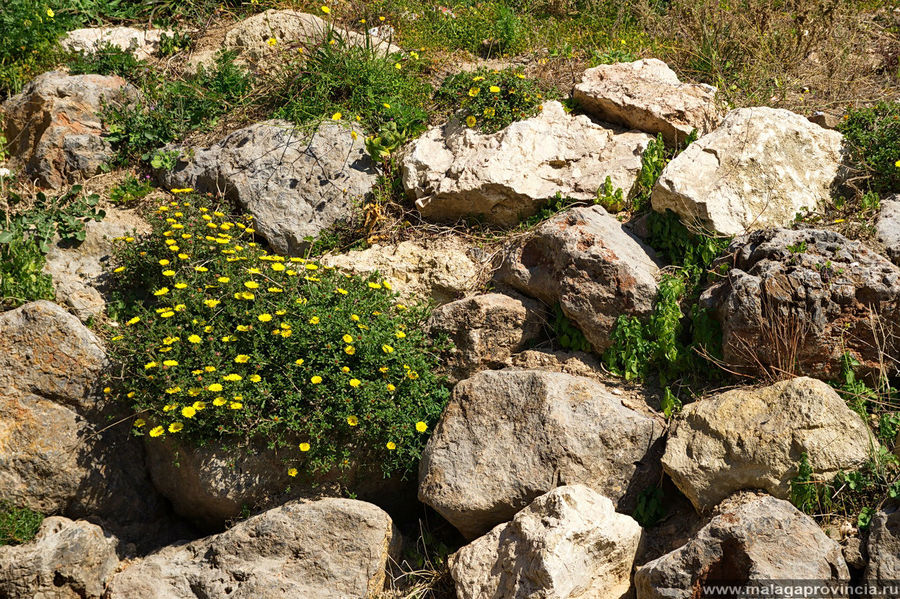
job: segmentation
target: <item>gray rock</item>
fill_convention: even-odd
[[[609,498],[621,509],[631,508],[638,492],[659,477],[658,453],[663,427],[657,420],[624,406],[621,399],[596,380],[550,372],[506,370],[482,372],[456,385],[452,397],[424,451],[419,470],[419,499],[437,510],[470,540],[509,520],[534,499],[560,485],[582,484]]]
[[[171,188],[191,188],[203,192],[222,192],[254,216],[256,229],[278,253],[300,255],[308,245],[304,238],[316,235],[342,218],[349,218],[354,205],[373,187],[377,172],[364,147],[364,134],[356,125],[330,121],[322,122],[311,136],[296,129],[287,121],[269,120],[235,131],[208,148],[189,149],[168,147],[168,151],[182,152],[177,165],[172,171],[159,170],[156,175],[162,184]]]
[[[539,226],[532,235],[516,243],[507,254],[495,277],[500,282],[552,306],[558,302],[565,316],[575,323],[598,353],[603,351],[612,343],[609,336],[619,315],[649,316],[657,291],[655,254],[622,227],[620,223],[599,206],[572,209],[559,214]]]
[[[840,374],[842,356],[846,351],[861,364],[855,368],[859,374],[873,376],[882,369],[896,370],[897,364],[884,356],[898,356],[897,340],[900,329],[900,268],[857,241],[852,241],[835,232],[810,229],[799,230],[771,229],[736,238],[714,267],[729,266],[728,275],[703,292],[701,304],[713,309],[722,326],[724,358],[730,367],[746,372],[767,372],[778,379],[793,373],[832,381]]]
[[[495,293],[471,297],[446,304],[436,309],[429,318],[428,327],[433,334],[446,334],[454,346],[442,357],[441,363],[454,381],[465,379],[479,371],[508,365],[511,355],[526,348],[527,344],[540,336],[546,317],[546,311],[540,303],[531,299]]]
[[[641,527],[629,516],[616,513],[610,500],[582,485],[561,486],[536,499],[509,522],[498,526],[451,556],[449,563],[459,599],[491,599],[497,597],[508,599],[573,599],[587,597],[598,599],[620,599],[629,595],[633,563],[641,538]]]
[[[678,214],[683,221],[717,234],[738,235],[752,230],[775,226],[786,226],[793,221],[797,213],[813,209],[830,198],[832,186],[838,182],[842,158],[842,134],[815,125],[803,117],[787,110],[761,107],[731,110],[717,129],[696,141],[666,166],[652,192],[652,208],[660,213],[668,209]]]
[[[12,598],[63,599],[100,599],[106,584],[115,571],[118,564],[115,548],[117,539],[105,536],[102,528],[84,521],[74,521],[61,517],[51,517],[44,520],[34,540],[24,545],[0,547],[0,596]]]
[[[878,511],[871,519],[867,548],[869,561],[865,571],[864,578],[866,582],[875,583],[900,580],[900,511],[893,510],[891,511]]]
[[[454,120],[442,126],[433,128],[411,143],[401,159],[403,183],[408,195],[428,220],[453,221],[463,217],[480,217],[489,222],[507,226],[515,225],[522,218],[534,214],[556,193],[578,200],[593,200],[608,175],[614,186],[630,195],[641,168],[641,156],[651,138],[646,134],[632,131],[626,132],[599,125],[586,116],[569,116],[558,102],[546,102],[539,116],[516,122],[494,134],[483,134]]]
[[[884,245],[887,255],[894,263],[900,266],[900,194],[896,194],[886,199],[881,201],[881,208],[876,227],[876,231],[879,241]]]
[[[166,30],[143,30],[130,27],[101,27],[97,28],[83,28],[70,31],[59,41],[65,51],[93,53],[107,44],[125,51],[131,50],[134,57],[141,60],[149,59],[158,50],[162,34],[165,33],[171,36],[173,32]]]
[[[694,129],[701,136],[713,130],[721,119],[715,100],[716,88],[708,85],[682,83],[674,72],[664,62],[657,59],[645,59],[632,62],[602,65],[586,70],[580,83],[575,86],[573,95],[585,111],[601,120],[622,125],[652,134],[661,133],[668,144],[682,143]]]
[[[178,546],[170,546],[135,562],[114,577],[107,590],[106,599],[195,599],[199,597],[227,597],[235,599],[282,599],[286,597],[306,597],[320,599],[365,599],[377,597],[383,589],[389,559],[397,556],[399,536],[387,514],[373,505],[349,499],[324,499],[316,502],[292,502],[238,523],[225,532]]]
[[[712,519],[695,537],[682,547],[637,568],[634,575],[637,599],[692,599],[697,596],[699,585],[720,582],[736,585],[777,580],[811,580],[829,582],[849,581],[849,572],[838,544],[827,537],[811,518],[800,512],[788,502],[771,497],[746,494],[731,498],[721,505]]]
[[[764,489],[777,498],[788,499],[790,492],[790,480],[796,476],[802,452],[808,454],[816,480],[828,481],[840,471],[852,471],[862,465],[874,451],[875,440],[864,422],[829,385],[815,379],[797,378],[766,387],[732,390],[686,405],[670,430],[662,463],[672,480],[700,512],[709,510],[735,491],[747,489]]]
[[[81,178],[96,175],[113,154],[108,142],[101,137],[104,130],[99,114],[104,104],[114,105],[134,100],[139,92],[119,76],[83,75],[71,76],[61,71],[51,71],[41,75],[25,86],[21,93],[11,97],[0,106],[0,112],[5,115],[3,130],[13,164],[22,166],[27,177],[36,179],[40,186],[57,188]]]

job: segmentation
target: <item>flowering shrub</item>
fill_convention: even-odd
[[[11,0],[5,3],[0,13],[0,93],[0,99],[6,94],[17,93],[25,83],[38,74],[52,66],[59,52],[57,40],[67,29],[67,20],[58,17],[51,6],[42,0]]]
[[[875,106],[849,110],[839,128],[844,135],[851,159],[861,176],[868,178],[868,187],[877,192],[890,193],[900,191],[900,104],[889,102],[881,102]]]
[[[448,77],[435,95],[436,100],[452,109],[460,109],[462,118],[467,125],[488,133],[496,132],[515,121],[535,116],[541,109],[541,104],[544,98],[537,82],[514,70],[497,71],[486,69],[480,69],[474,72],[464,72]]]
[[[236,218],[195,203],[196,197],[190,201],[176,200],[160,205],[151,220],[154,232],[143,239],[123,238],[117,249],[116,285],[126,302],[111,340],[111,355],[122,367],[109,386],[135,409],[134,432],[154,438],[177,435],[201,441],[226,437],[261,438],[276,446],[293,448],[289,474],[326,472],[336,468],[380,464],[385,474],[412,470],[449,394],[434,370],[437,351],[420,326],[426,316],[425,308],[398,303],[389,283],[376,277],[364,278],[340,272],[302,258],[271,255],[252,240],[251,217]]]

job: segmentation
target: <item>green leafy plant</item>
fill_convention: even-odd
[[[850,153],[850,158],[862,177],[866,178],[866,187],[875,192],[888,193],[900,191],[900,115],[900,104],[893,102],[880,102],[876,106],[849,110],[839,127]]]
[[[50,3],[40,0],[11,0],[5,3],[0,13],[0,29],[3,33],[0,37],[0,97],[6,94],[17,93],[25,83],[41,72],[49,69],[60,55],[58,40],[69,28],[70,20],[57,15]]]
[[[337,469],[377,466],[386,474],[413,472],[430,430],[436,422],[449,395],[443,380],[434,374],[442,344],[435,345],[423,331],[426,307],[399,304],[388,283],[375,276],[365,278],[346,274],[305,259],[268,254],[252,240],[252,219],[235,217],[199,204],[199,196],[162,204],[151,219],[153,233],[142,239],[122,242],[116,253],[115,284],[124,302],[122,326],[111,330],[111,355],[123,366],[110,385],[136,411],[135,432],[154,438],[175,435],[198,441],[235,438],[260,439],[274,446],[289,448],[289,474],[328,472]]]
[[[159,48],[157,52],[158,56],[165,58],[176,54],[182,51],[189,50],[192,45],[192,39],[188,34],[175,32],[171,35],[163,31],[160,38]]]
[[[0,501],[0,546],[22,544],[32,540],[36,535],[44,518],[42,514],[24,507],[16,507],[6,501]]]
[[[69,72],[74,75],[81,74],[117,75],[138,85],[148,76],[149,68],[146,62],[135,58],[131,49],[121,49],[108,43],[105,43],[92,52],[80,52],[73,55],[68,62]]]
[[[524,47],[528,31],[525,22],[510,4],[490,0],[473,2],[454,2],[447,5],[432,6],[420,11],[416,20],[408,24],[407,36],[413,39],[416,47],[427,41],[429,47],[465,50],[473,54],[487,57],[498,56],[518,51]]]
[[[42,272],[45,264],[45,255],[36,241],[25,237],[21,230],[0,232],[0,307],[5,309],[16,307],[30,301],[43,299],[52,300],[55,296],[51,277]]]
[[[139,178],[129,173],[124,180],[110,190],[109,195],[112,202],[121,205],[132,203],[144,198],[152,191],[153,187],[148,176]]]
[[[463,72],[447,77],[435,95],[436,102],[447,110],[457,112],[459,118],[465,125],[491,134],[504,128],[516,121],[534,116],[542,109],[542,104],[547,93],[538,82],[513,69],[497,70],[482,68],[472,72]]]
[[[642,527],[649,527],[655,525],[665,516],[667,512],[665,504],[665,494],[662,488],[658,486],[647,486],[639,493],[636,506],[631,515]]]
[[[598,190],[598,203],[607,211],[614,214],[620,212],[626,208],[626,202],[621,188],[614,188],[610,176],[607,176],[604,183],[603,187]]]
[[[554,317],[552,326],[555,336],[561,347],[567,350],[587,352],[591,352],[591,346],[581,330],[565,316],[559,304],[554,305]]]

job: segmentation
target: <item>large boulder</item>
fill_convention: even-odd
[[[797,214],[815,208],[830,198],[832,188],[838,181],[842,155],[842,135],[814,124],[801,116],[783,109],[761,107],[736,109],[730,112],[718,128],[693,143],[666,166],[652,192],[652,208],[660,213],[671,209],[685,222],[716,234],[735,235],[766,227],[785,226],[794,220]]]
[[[636,569],[634,576],[637,599],[690,599],[707,596],[702,590],[703,586],[719,583],[739,585],[777,581],[815,581],[823,584],[849,581],[849,572],[838,544],[826,536],[813,520],[793,507],[789,502],[771,497],[746,494],[732,498],[722,504],[710,522],[687,544]]]
[[[35,538],[27,544],[15,546],[0,546],[0,596],[12,598],[100,599],[107,583],[115,571],[119,563],[116,553],[116,539],[106,536],[100,527],[84,521],[74,521],[61,517],[51,517],[44,520]]]
[[[881,201],[881,208],[876,226],[876,230],[878,239],[884,246],[888,257],[896,264],[900,267],[900,194],[895,194],[889,198]]]
[[[129,434],[129,425],[108,426],[123,417],[97,388],[100,374],[107,364],[105,351],[99,339],[72,315],[53,303],[38,301],[0,315],[0,448],[0,497],[14,504],[43,513],[61,513],[69,516],[107,519],[123,526],[128,523],[149,521],[164,514],[162,501],[154,491],[144,468],[144,456],[140,446]]]
[[[166,30],[145,30],[122,26],[116,27],[83,28],[70,31],[59,41],[63,49],[73,52],[83,52],[88,53],[95,52],[107,45],[126,51],[131,51],[134,57],[141,60],[149,59],[158,50],[163,32],[172,37],[173,32]]]
[[[868,562],[865,572],[865,581],[874,584],[889,582],[895,582],[900,580],[900,511],[895,509],[887,511],[879,511],[872,517],[868,540]]]
[[[784,499],[789,497],[791,479],[797,476],[801,454],[807,454],[816,480],[829,480],[840,471],[854,471],[873,454],[873,438],[866,424],[828,384],[811,378],[796,378],[766,387],[732,390],[686,405],[670,430],[662,465],[674,482],[700,512],[706,511],[714,507],[733,492],[745,489],[764,489],[774,496]]]
[[[726,275],[701,295],[701,304],[713,309],[722,326],[724,358],[730,367],[748,372],[767,372],[777,377],[795,373],[831,381],[840,374],[844,352],[860,363],[856,367],[858,373],[874,375],[883,368],[895,372],[897,364],[884,356],[897,356],[897,341],[900,330],[900,269],[858,241],[852,241],[835,232],[810,229],[797,230],[771,229],[736,238],[714,268],[731,268]]]
[[[103,106],[124,103],[137,97],[138,91],[120,77],[91,74],[71,76],[61,71],[52,71],[40,75],[24,87],[21,93],[11,97],[0,106],[0,113],[5,114],[3,132],[14,165],[21,165],[28,179],[35,179],[39,186],[57,188],[80,178],[93,176],[114,156],[110,144],[100,136],[105,131],[99,114]]]
[[[352,208],[373,187],[377,172],[364,147],[364,135],[356,125],[332,121],[322,122],[310,136],[286,121],[270,120],[254,124],[234,132],[208,148],[167,148],[182,153],[174,170],[160,170],[157,174],[161,183],[171,188],[192,188],[201,192],[222,192],[255,217],[255,227],[276,251],[283,254],[301,254],[308,246],[305,237],[314,236],[338,221],[350,217]]]
[[[466,244],[457,237],[448,236],[437,239],[414,241],[406,241],[391,245],[374,245],[367,249],[340,254],[327,254],[322,259],[323,264],[356,274],[367,275],[377,272],[389,282],[392,288],[405,301],[433,301],[437,304],[443,304],[462,297],[477,285],[481,271],[479,264],[468,256]]]
[[[659,478],[660,472],[658,461],[663,426],[654,418],[624,406],[623,399],[595,380],[558,373],[530,370],[484,371],[456,385],[453,395],[423,453],[419,474],[419,499],[433,507],[468,538],[474,538],[507,521],[537,497],[560,485],[582,484],[611,499],[621,509],[632,507],[639,491]]]
[[[546,320],[546,311],[540,303],[532,299],[497,293],[489,293],[452,302],[439,307],[432,314],[428,323],[430,333],[447,335],[453,345],[442,357],[441,364],[455,381],[465,379],[479,371],[508,365],[511,355],[524,349],[529,343],[539,338]]]
[[[559,303],[564,315],[575,323],[596,350],[602,353],[611,343],[610,334],[619,315],[648,316],[657,294],[656,276],[658,271],[653,251],[624,229],[620,223],[599,206],[572,209],[557,215],[539,226],[533,234],[515,243],[505,257],[495,277],[500,282],[552,306]]]
[[[536,499],[509,522],[498,526],[451,556],[449,565],[459,599],[489,599],[497,597],[508,599],[574,599],[588,597],[595,599],[620,599],[627,596],[631,586],[631,572],[641,538],[641,526],[628,516],[616,513],[612,501],[582,485],[561,486]]]
[[[240,522],[225,532],[181,545],[167,547],[133,563],[115,576],[107,589],[106,599],[195,599],[199,597],[253,597],[259,599],[281,599],[287,597],[306,597],[320,599],[367,599],[379,596],[384,587],[386,571],[390,558],[397,558],[399,536],[387,514],[373,505],[349,499],[325,499],[313,502],[292,502]]]
[[[470,216],[505,226],[515,225],[522,218],[534,214],[555,194],[579,200],[594,200],[608,175],[614,186],[630,194],[641,169],[641,156],[651,138],[648,134],[632,131],[625,132],[599,125],[586,116],[569,116],[558,102],[547,102],[538,116],[517,122],[494,134],[483,134],[454,119],[445,125],[433,128],[411,143],[401,162],[404,188],[424,217],[431,220],[451,221]]]
[[[102,290],[107,278],[105,269],[112,253],[113,239],[137,233],[149,232],[149,224],[134,211],[107,208],[105,216],[101,221],[88,221],[85,225],[85,240],[76,246],[57,240],[47,253],[44,272],[52,276],[57,300],[68,308],[83,321],[99,316],[104,310],[106,305]]]
[[[654,134],[661,133],[668,144],[674,145],[683,142],[695,129],[700,137],[713,130],[721,118],[715,102],[716,88],[708,85],[681,83],[676,74],[662,61],[650,58],[632,62],[602,65],[586,70],[580,83],[575,86],[573,96],[585,111],[598,119]]]

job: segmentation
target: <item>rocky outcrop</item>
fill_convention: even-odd
[[[67,51],[88,53],[95,52],[108,44],[124,51],[131,51],[135,58],[142,60],[150,59],[159,47],[162,34],[173,35],[172,31],[160,30],[143,30],[130,27],[102,27],[98,28],[85,28],[69,31],[60,41],[61,46]]]
[[[900,194],[895,194],[889,198],[881,201],[881,208],[876,225],[876,231],[878,239],[884,246],[887,254],[894,264],[900,265]]]
[[[314,597],[318,599],[365,599],[377,597],[384,588],[386,568],[391,557],[397,557],[399,537],[388,514],[373,505],[349,499],[325,499],[313,502],[292,502],[243,521],[222,533],[181,545],[167,547],[135,562],[114,577],[108,588],[106,599],[193,599],[197,597],[254,597],[258,599],[281,599],[285,597]]]
[[[58,242],[52,245],[46,257],[44,272],[52,276],[57,300],[68,308],[83,321],[99,316],[105,309],[106,303],[101,290],[107,281],[105,270],[113,249],[112,239],[136,233],[145,233],[149,231],[149,224],[134,211],[108,208],[102,221],[88,221],[85,225],[85,240],[76,246]]]
[[[484,371],[456,385],[452,397],[424,451],[419,470],[419,499],[437,510],[470,540],[509,520],[534,499],[560,485],[582,484],[611,499],[621,509],[628,510],[640,489],[659,478],[658,456],[662,426],[656,419],[624,406],[622,400],[598,381],[549,371]]]
[[[429,318],[428,329],[432,334],[447,335],[453,345],[442,358],[442,364],[454,381],[465,379],[479,371],[508,365],[511,355],[523,349],[541,335],[546,318],[546,311],[539,302],[527,298],[496,293],[490,293],[448,303],[436,309]]]
[[[433,128],[412,143],[402,158],[402,177],[406,192],[426,219],[450,222],[465,217],[476,217],[505,226],[515,225],[522,218],[536,213],[547,200],[557,194],[579,200],[593,200],[608,175],[614,186],[630,194],[641,168],[641,156],[651,137],[644,133],[619,131],[596,124],[586,116],[569,116],[558,102],[546,102],[539,116],[516,122],[495,134],[483,134],[454,119],[445,125]]]
[[[820,583],[849,581],[849,573],[839,545],[825,535],[812,519],[800,512],[788,502],[768,496],[748,495],[732,497],[720,506],[712,520],[690,541],[680,548],[637,568],[634,577],[637,599],[691,599],[697,596],[699,585],[720,583],[736,585],[777,580],[814,580]]]
[[[895,582],[900,579],[900,511],[893,510],[891,511],[879,511],[873,516],[870,524],[868,542],[868,562],[865,572],[865,581],[869,583],[878,583]]]
[[[601,599],[619,599],[628,595],[631,585],[631,571],[641,537],[641,527],[629,516],[617,514],[611,501],[582,485],[562,486],[536,499],[509,522],[498,526],[451,556],[450,567],[459,599],[486,599],[497,597],[508,599],[564,599],[586,597]]]
[[[107,581],[111,578],[119,563],[115,550],[116,539],[105,536],[101,527],[82,521],[74,521],[61,517],[51,517],[44,520],[35,538],[25,545],[0,547],[0,596],[12,598],[97,599],[102,596]]]
[[[60,513],[73,517],[107,518],[123,525],[129,522],[148,521],[162,514],[163,506],[146,476],[142,448],[130,438],[127,425],[111,427],[109,416],[118,414],[97,388],[98,376],[106,365],[106,353],[99,339],[74,317],[55,304],[40,300],[0,315],[0,448],[0,497],[14,504],[43,513]]]
[[[168,147],[167,151],[181,151],[182,155],[174,169],[158,171],[157,175],[162,184],[171,188],[192,188],[201,192],[222,192],[255,217],[255,227],[276,251],[283,254],[301,254],[308,245],[306,238],[317,234],[342,219],[349,218],[354,204],[372,188],[376,178],[376,170],[364,147],[364,134],[354,125],[331,121],[322,122],[311,136],[302,132],[286,121],[269,120],[235,131],[213,146],[188,150]]]
[[[7,141],[6,148],[15,164],[21,165],[26,176],[44,187],[57,188],[81,178],[95,175],[114,155],[109,143],[101,137],[104,130],[99,113],[103,106],[126,102],[136,98],[138,91],[121,77],[90,74],[71,76],[61,71],[52,71],[40,75],[24,87],[20,94],[10,97],[0,108],[0,112],[5,115],[3,132]]]
[[[417,241],[404,241],[394,245],[374,245],[364,250],[338,254],[329,254],[322,258],[323,264],[356,274],[367,275],[377,272],[386,279],[401,299],[411,301],[425,301],[432,300],[437,304],[442,304],[461,298],[478,284],[481,269],[479,264],[467,255],[467,247],[460,239],[451,236],[437,239]]]
[[[884,353],[895,356],[900,323],[900,269],[859,242],[849,240],[835,232],[810,229],[797,230],[771,229],[736,238],[713,268],[730,267],[726,276],[703,293],[700,304],[712,308],[722,325],[724,357],[729,366],[747,372],[768,371],[777,377],[794,373],[832,381],[840,374],[843,353],[848,353],[859,362],[857,373],[875,374],[884,366],[896,370],[896,364],[883,364]]]
[[[761,228],[787,225],[801,212],[814,209],[830,197],[831,189],[838,181],[842,157],[842,137],[840,133],[822,128],[787,110],[761,107],[731,110],[717,129],[693,143],[666,166],[652,192],[652,207],[659,212],[672,209],[684,222],[717,234],[736,235]]]
[[[532,297],[539,299],[549,306],[559,303],[564,315],[576,324],[599,354],[611,344],[610,333],[619,315],[646,316],[650,314],[657,292],[656,274],[658,270],[653,251],[627,232],[618,221],[599,206],[572,209],[559,214],[539,226],[532,235],[517,243],[509,250],[495,276],[498,281]]]
[[[797,468],[803,453],[807,454],[817,481],[828,481],[840,471],[854,471],[873,455],[875,440],[865,423],[828,384],[814,379],[796,378],[766,387],[732,390],[686,405],[670,430],[663,462],[664,469],[699,512],[710,510],[735,491],[746,489],[764,489],[777,498],[788,499],[790,492],[790,480],[798,475]]]
[[[580,83],[575,86],[573,96],[585,111],[598,119],[653,134],[661,133],[668,144],[674,145],[683,142],[695,129],[700,137],[713,130],[721,118],[715,102],[716,88],[708,85],[681,83],[676,74],[663,62],[657,59],[645,59],[632,62],[602,65],[586,70]]]

